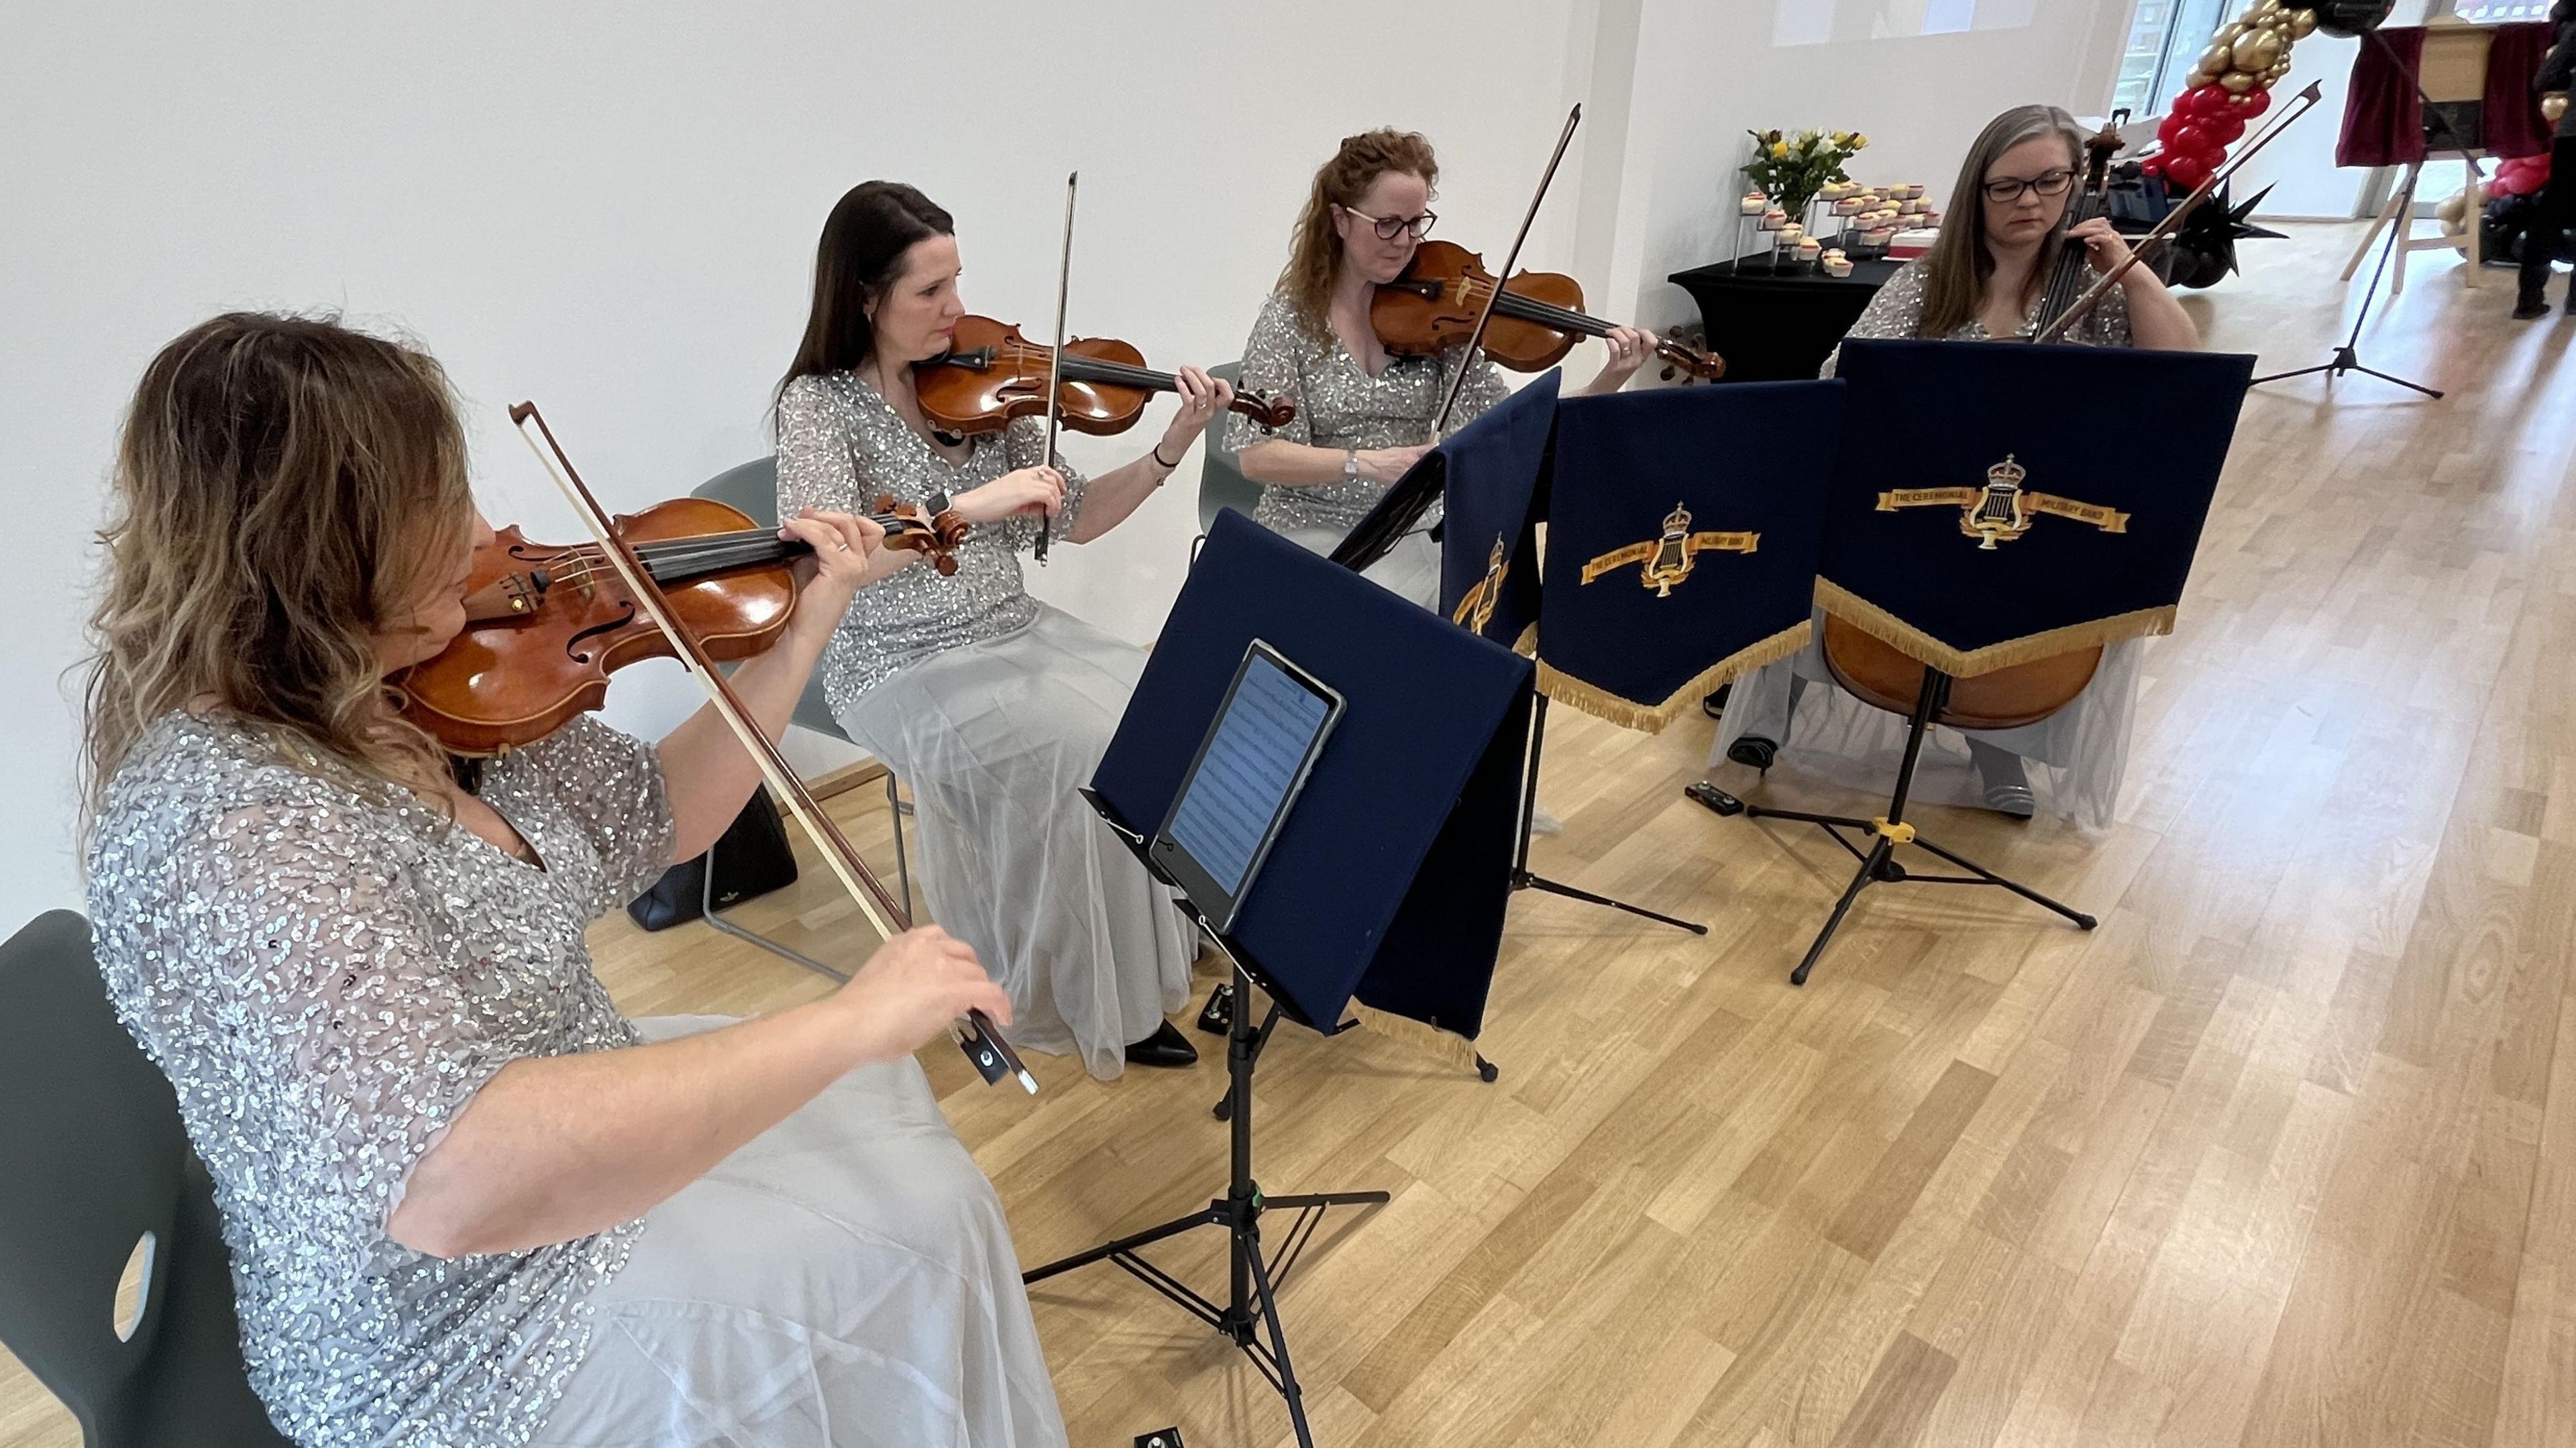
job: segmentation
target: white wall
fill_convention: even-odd
[[[446,362],[467,402],[479,489],[490,515],[566,540],[575,529],[506,424],[504,406],[533,396],[611,507],[666,498],[765,448],[761,413],[802,323],[815,233],[834,198],[855,181],[885,175],[918,183],[959,217],[971,307],[1041,329],[1048,323],[1063,174],[1083,170],[1071,325],[1136,342],[1158,366],[1232,357],[1274,275],[1310,172],[1343,133],[1383,122],[1425,129],[1441,147],[1443,233],[1499,258],[1570,100],[1588,99],[1587,123],[1524,254],[1524,265],[1582,272],[1598,310],[1661,324],[1690,314],[1665,272],[1716,256],[1712,221],[1738,192],[1743,127],[1858,126],[1874,136],[1862,176],[1940,182],[1987,114],[2023,99],[2090,105],[2106,92],[2128,0],[1455,0],[1405,5],[1329,0],[1266,9],[1148,0],[1101,8],[780,1],[762,6],[288,3],[201,9],[52,0],[14,10],[0,80],[0,486],[19,610],[0,641],[8,823],[0,833],[0,928],[79,896],[71,806],[78,710],[57,681],[78,661],[96,528],[119,409],[151,352],[223,307],[329,308],[416,334]],[[1195,464],[1116,534],[1032,571],[1032,590],[1132,639],[1149,639],[1177,589],[1195,524]],[[611,717],[649,731],[687,707],[685,685],[667,673],[620,682]],[[1832,11],[1828,43],[1772,48],[1774,6]],[[1160,409],[1127,438],[1067,442],[1077,465],[1115,465],[1149,444]],[[1912,38],[1870,36],[1946,25],[1997,27]]]
[[[1426,128],[1442,147],[1444,230],[1462,238],[1507,234],[1560,117],[1571,0],[1515,0],[1516,24],[1489,25],[1483,5],[1403,6],[1331,0],[1266,13],[1163,0],[1104,8],[867,3],[356,6],[315,3],[204,7],[66,2],[13,13],[0,79],[0,487],[14,520],[7,551],[23,604],[0,646],[12,687],[0,704],[11,804],[0,846],[0,928],[78,894],[70,838],[76,712],[54,682],[78,658],[90,554],[119,407],[155,347],[218,308],[327,307],[415,333],[446,362],[467,402],[486,510],[553,538],[575,527],[507,426],[503,407],[533,396],[612,507],[670,496],[763,449],[762,410],[801,327],[816,230],[841,190],[871,176],[913,180],[959,217],[970,306],[1041,328],[1050,322],[1063,175],[1083,169],[1071,325],[1137,342],[1159,366],[1234,356],[1283,255],[1285,231],[1313,168],[1344,133],[1380,122]],[[1195,523],[1195,462],[1135,520],[1098,545],[1061,549],[1034,589],[1131,638],[1149,638],[1178,583]],[[676,714],[685,685],[669,677],[617,690],[617,717],[647,728]],[[1136,433],[1067,447],[1079,466],[1113,465],[1150,444],[1161,408]],[[1327,54],[1308,42],[1316,33],[1367,37]]]
[[[2133,0],[1742,0],[1647,0],[1639,39],[1634,109],[1638,122],[1628,139],[1618,255],[1629,271],[1613,273],[1613,295],[1635,297],[1639,319],[1656,327],[1697,319],[1696,307],[1667,274],[1728,256],[1751,128],[1858,130],[1871,140],[1849,168],[1864,183],[1920,182],[1944,198],[1968,144],[1991,116],[2014,104],[2051,103],[2098,114],[2110,94]],[[1942,24],[1964,27],[1931,34],[1915,33]]]

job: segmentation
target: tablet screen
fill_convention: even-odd
[[[1342,705],[1340,696],[1255,639],[1227,693],[1155,841],[1154,851],[1215,929],[1226,929],[1258,870]]]

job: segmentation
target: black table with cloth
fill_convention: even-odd
[[[1849,277],[1833,278],[1813,268],[1738,272],[1739,261],[1719,262],[1674,273],[1667,279],[1689,291],[1701,311],[1709,347],[1726,360],[1726,381],[1782,381],[1814,379],[1828,355],[1862,313],[1870,299],[1902,263],[1882,260],[1855,261]]]

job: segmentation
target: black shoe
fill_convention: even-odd
[[[1151,1036],[1125,1047],[1125,1060],[1130,1064],[1149,1067],[1180,1068],[1194,1065],[1199,1058],[1195,1047],[1173,1026],[1164,1021]]]
[[[1731,682],[1719,686],[1717,690],[1703,697],[1701,704],[1704,714],[1711,718],[1721,718],[1730,696],[1732,687]]]
[[[1997,749],[1972,751],[1981,780],[1983,801],[1986,808],[2017,820],[2029,821],[2035,814],[2035,795],[2019,756]]]
[[[2548,316],[2550,309],[2543,295],[2527,293],[2520,296],[2511,315],[2514,320],[2530,320]],[[2570,310],[2576,310],[2576,293],[2570,293]]]
[[[1760,736],[1747,734],[1738,738],[1728,747],[1727,757],[1730,761],[1767,772],[1774,762],[1778,747],[1776,741]]]

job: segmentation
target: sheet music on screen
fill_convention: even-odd
[[[1326,723],[1331,704],[1290,678],[1271,659],[1257,655],[1249,661],[1240,684],[1167,831],[1230,895],[1241,890],[1255,853],[1294,785],[1309,746]]]

